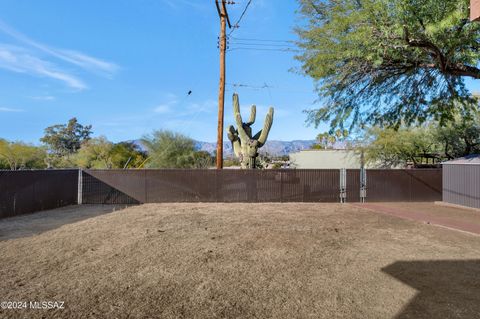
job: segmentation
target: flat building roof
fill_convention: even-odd
[[[480,18],[480,0],[470,0],[470,19],[473,21],[479,20]]]

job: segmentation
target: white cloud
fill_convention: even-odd
[[[217,109],[218,105],[218,102],[212,99],[208,99],[200,103],[191,103],[191,104],[187,106],[187,111],[184,113],[188,114],[200,112],[207,113],[209,113]]]
[[[166,101],[159,105],[154,108],[153,110],[155,113],[164,114],[170,113],[172,110],[172,108],[178,104],[178,100],[176,95],[172,93],[168,93],[164,94],[164,100]]]
[[[163,104],[156,107],[155,107],[154,111],[155,113],[164,114],[172,112],[171,111],[171,107],[170,109],[171,104]]]
[[[156,113],[164,114],[171,113],[172,117],[179,118],[196,116],[202,113],[210,113],[217,109],[218,102],[212,99],[208,99],[202,102],[196,102],[186,103],[185,100],[181,102],[177,99],[177,96],[169,92],[166,96],[166,102],[158,106],[153,109]],[[172,112],[174,108],[177,112]]]
[[[77,90],[83,90],[87,88],[87,85],[80,79],[60,69],[49,62],[39,58],[22,48],[13,46],[0,44],[0,68],[6,69],[15,72],[55,79],[63,82],[70,87]]]
[[[205,1],[203,0],[160,0],[164,3],[170,7],[174,9],[178,9],[179,7],[186,6],[196,9],[203,9],[207,6],[205,6]]]
[[[101,71],[106,73],[110,76],[116,72],[120,68],[116,64],[97,59],[79,52],[67,50],[61,50],[56,52],[59,54],[56,56],[66,61],[79,66],[85,69],[93,71]]]
[[[57,99],[55,98],[57,97],[48,95],[45,95],[41,96],[35,96],[29,97],[34,100],[45,101],[53,101]]]
[[[45,44],[38,42],[19,32],[0,20],[0,31],[8,35],[25,46],[23,47],[0,43],[0,68],[14,72],[43,77],[57,80],[78,91],[87,89],[87,85],[78,77],[69,70],[61,68],[50,60],[54,59],[62,61],[88,71],[102,74],[110,78],[119,68],[116,64],[92,57],[83,53],[71,50],[53,48]],[[54,97],[33,98],[35,99],[44,100],[54,100]]]
[[[0,20],[0,31],[27,45],[51,56],[73,64],[90,71],[103,72],[110,76],[117,71],[118,67],[116,64],[92,57],[80,52],[69,50],[59,49],[51,47],[36,41],[19,32]]]
[[[24,110],[20,109],[12,108],[4,107],[0,107],[0,112],[24,112]]]

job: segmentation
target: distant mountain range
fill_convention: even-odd
[[[272,140],[266,142],[265,146],[260,149],[260,154],[265,154],[267,153],[272,156],[281,156],[307,149],[310,149],[315,142],[315,140],[306,140],[284,141],[278,141]],[[212,154],[216,149],[216,143],[205,142],[197,141],[196,144],[198,150],[206,151]],[[224,142],[224,155],[228,157],[229,156],[233,156],[233,151],[232,146],[230,142]]]
[[[315,144],[315,140],[304,140],[284,141],[280,141],[272,140],[266,142],[265,146],[260,149],[260,154],[265,154],[267,153],[272,156],[281,156],[307,149],[310,149],[313,144]],[[213,154],[216,149],[216,143],[196,141],[196,148],[202,151],[206,151]],[[233,156],[233,151],[231,143],[229,141],[224,143],[224,156]],[[142,150],[146,150],[142,144],[137,140],[133,142],[138,145]]]

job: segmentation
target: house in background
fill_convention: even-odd
[[[480,0],[471,0],[470,3],[470,18],[473,22],[474,21],[480,20]]]
[[[323,150],[304,150],[289,154],[291,166],[291,168],[304,169],[358,169],[362,168],[363,157],[360,152],[352,150],[340,149],[327,149]],[[367,165],[365,168],[374,168]]]

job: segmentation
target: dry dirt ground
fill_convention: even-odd
[[[413,318],[480,318],[480,236],[377,213],[356,206],[335,204],[150,204],[113,211],[108,207],[85,206],[84,217],[73,221],[67,218],[55,225],[26,232],[18,229],[22,236],[15,236],[15,228],[28,223],[28,216],[0,220],[0,285],[0,301],[51,301],[64,302],[64,309],[0,309],[0,318]],[[62,215],[62,209],[44,213],[44,218],[52,220]]]

